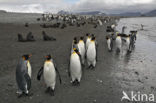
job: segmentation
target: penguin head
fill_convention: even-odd
[[[86,33],[86,36],[89,37],[89,33]]]
[[[21,57],[25,60],[29,60],[29,58],[33,55],[29,54],[26,54]]]
[[[121,36],[120,35],[118,32],[117,36]]]
[[[77,41],[77,39],[78,38],[74,37],[73,42]]]
[[[95,37],[93,37],[92,36],[91,41],[95,41]]]
[[[110,39],[108,38],[110,37],[106,36],[106,40]]]
[[[73,48],[74,52],[78,54],[80,54],[79,50],[77,48]]]
[[[44,57],[46,57],[46,60],[50,60],[51,59],[51,55],[50,54]]]
[[[80,40],[84,40],[84,37],[82,36],[81,35]]]
[[[91,37],[95,37],[94,33],[93,35],[92,33]]]
[[[74,44],[78,44],[78,41],[76,40],[74,40]]]

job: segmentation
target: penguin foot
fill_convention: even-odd
[[[72,85],[75,86],[80,86],[80,82],[76,79],[76,80],[72,82]]]
[[[89,64],[88,69],[91,69],[92,67],[92,65],[90,65]]]
[[[109,50],[107,51],[112,52],[112,50]]]
[[[19,93],[18,98],[29,96],[29,97],[33,95],[33,93],[27,93],[29,94],[22,92],[22,94],[20,94]]]
[[[54,90],[50,88],[50,91],[49,92],[51,96],[54,96]]]
[[[27,96],[33,96],[33,93],[27,93],[29,94],[24,94]]]
[[[91,65],[87,68],[89,69],[93,69],[96,68],[92,65]]]

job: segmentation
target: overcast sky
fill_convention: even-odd
[[[130,12],[138,12],[136,11],[145,12],[155,9],[156,9],[156,0],[0,0],[0,9],[12,12],[37,12],[35,13],[50,12],[56,13],[60,10],[65,10],[74,12],[85,11],[102,11],[108,13],[113,13]]]

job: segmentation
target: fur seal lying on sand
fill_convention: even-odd
[[[42,31],[43,39],[45,41],[55,41],[57,40],[53,37],[49,37],[45,32],[46,31]]]

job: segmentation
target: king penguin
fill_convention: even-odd
[[[86,51],[88,48],[88,46],[91,40],[91,37],[87,32],[86,37],[87,37],[86,40]]]
[[[115,41],[116,45],[116,51],[118,52],[122,51],[121,50],[122,43],[120,33],[119,35],[118,33]]]
[[[28,95],[29,91],[31,87],[31,66],[29,60],[29,59],[31,55],[25,54],[27,55],[23,55],[18,64],[16,70],[16,80],[18,88],[17,94],[18,92],[19,96],[20,98],[23,94]]]
[[[106,36],[107,44],[107,46],[110,53],[112,51],[111,42],[112,42],[110,37],[108,36]]]
[[[80,39],[78,45],[79,51],[81,55],[81,59],[83,66],[85,62],[85,48],[84,37],[80,37]]]
[[[126,49],[128,53],[130,50],[130,35],[127,35],[126,40],[126,44],[125,42],[126,45]]]
[[[97,49],[96,44],[97,46],[95,39],[95,37],[93,36],[90,43],[89,43],[86,55],[87,55],[87,57],[88,67],[90,68],[92,68],[90,67],[95,68],[97,59]]]
[[[46,62],[45,60],[44,65],[45,66],[41,67],[42,68],[38,71],[37,78],[39,81],[43,73],[44,80],[47,87],[46,92],[46,93],[50,93],[51,96],[54,96],[54,92],[56,83],[56,74],[57,72],[60,81],[60,85],[62,81],[61,78],[61,77],[57,68],[56,65],[51,57],[51,55],[47,55],[46,58]]]
[[[79,51],[77,50],[79,49],[73,48],[73,51],[70,57],[70,60],[68,73],[71,78],[71,83],[74,85],[79,85],[81,80],[82,74],[81,59],[80,61],[81,56]]]

